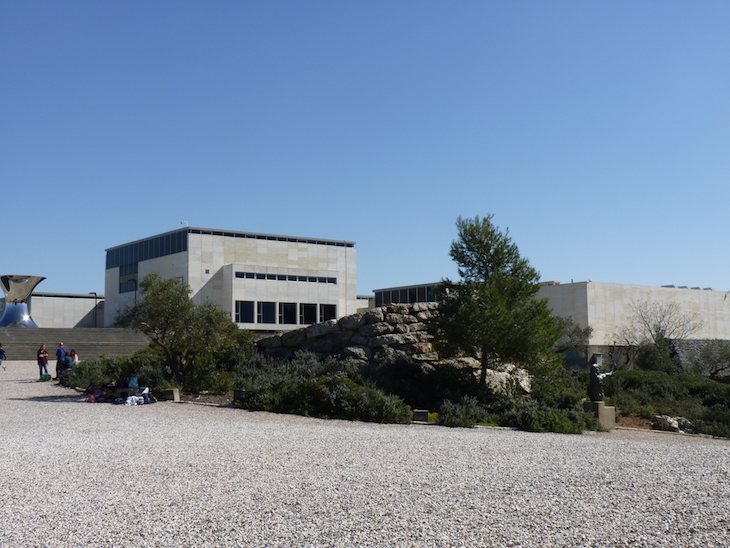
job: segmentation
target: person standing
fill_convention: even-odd
[[[64,369],[66,364],[65,356],[66,358],[66,350],[62,341],[58,347],[56,351],[56,357],[57,361],[56,366],[56,378],[53,380],[60,380],[61,373]]]
[[[39,373],[42,379],[44,374],[48,376],[48,371],[47,367],[48,361],[48,352],[45,345],[41,345],[37,353],[37,361],[39,368]]]
[[[3,348],[2,344],[0,344],[0,368],[1,366],[5,372],[7,368],[3,363],[3,361],[8,358],[7,357],[5,350]]]

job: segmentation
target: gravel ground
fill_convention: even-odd
[[[352,546],[435,547],[726,547],[730,545],[730,441],[691,436],[624,430],[578,436],[527,433],[495,428],[455,429],[423,425],[386,425],[320,420],[166,401],[138,407],[85,403],[82,395],[52,383],[36,383],[37,367],[33,362],[7,361],[8,371],[0,371],[0,416],[2,431],[0,454],[1,546],[348,547]]]

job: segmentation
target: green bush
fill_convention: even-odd
[[[623,370],[615,373],[606,379],[604,386],[606,395],[610,396],[623,415],[633,415],[648,419],[658,414],[683,417],[693,422],[693,432],[704,433],[720,436],[730,436],[730,386],[707,378],[696,372],[671,373],[653,370]]]
[[[460,402],[454,403],[449,400],[444,400],[440,408],[438,417],[440,425],[451,427],[472,427],[481,422],[484,422],[487,418],[487,411],[481,406],[476,398],[468,396],[464,396]]]
[[[501,418],[500,425],[509,426],[532,432],[551,432],[571,434],[578,434],[588,430],[601,430],[600,426],[596,422],[593,416],[577,409],[562,409],[548,406],[531,399],[524,402],[514,409],[504,414]]]
[[[312,353],[300,352],[293,360],[282,362],[255,357],[242,365],[236,373],[236,387],[245,391],[245,395],[240,404],[244,408],[317,417],[378,422],[409,423],[412,418],[412,410],[400,398],[384,393],[371,382],[364,379],[359,368],[351,361],[340,362],[331,358],[319,361]]]
[[[121,378],[129,379],[134,376],[138,377],[139,385],[149,387],[153,393],[158,392],[169,384],[165,377],[164,372],[147,353],[128,357],[100,357],[82,361],[72,368],[67,376],[62,377],[61,383],[65,386],[84,389],[93,384],[100,388],[116,382]]]

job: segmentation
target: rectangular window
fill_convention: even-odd
[[[413,303],[417,302],[417,292],[416,288],[409,288],[408,291],[408,298],[407,302],[409,303]]]
[[[313,324],[317,323],[317,304],[300,304],[300,324]]]
[[[258,323],[263,324],[272,324],[276,323],[276,303],[272,302],[258,302],[257,319]]]
[[[336,305],[328,304],[320,304],[320,322],[329,321],[327,320],[336,319]]]
[[[119,293],[131,292],[137,289],[137,279],[132,279],[127,281],[119,283]]]
[[[236,301],[235,306],[235,323],[254,323],[254,301]]]
[[[297,324],[297,307],[296,303],[279,303],[279,324]]]

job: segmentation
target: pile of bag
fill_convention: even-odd
[[[86,388],[87,402],[92,403],[99,403],[108,402],[116,404],[123,404],[126,406],[156,403],[157,399],[150,393],[148,387],[139,387],[139,385],[137,377],[132,377],[128,380],[122,376],[117,382],[108,384],[105,388],[100,388],[93,384]],[[123,391],[127,393],[124,397],[119,397],[118,393]],[[136,392],[131,395],[128,394],[133,390]]]

